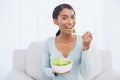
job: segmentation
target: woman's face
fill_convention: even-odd
[[[65,34],[69,34],[73,33],[73,27],[74,27],[76,22],[75,17],[74,11],[70,9],[65,8],[65,9],[62,10],[59,14],[57,20],[56,18],[57,25],[58,25],[61,32]]]

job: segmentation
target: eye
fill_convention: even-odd
[[[66,20],[66,17],[61,18],[64,20]]]
[[[71,19],[74,19],[75,17],[76,16],[72,16]]]

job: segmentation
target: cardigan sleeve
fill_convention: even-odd
[[[90,61],[89,50],[85,50],[87,51],[82,51],[81,57],[80,70],[81,73],[84,78],[90,77],[89,76],[91,72],[91,65]]]
[[[79,44],[78,42],[80,51],[81,54],[80,57],[80,72],[83,78],[88,78],[91,72],[91,68],[90,57],[90,51],[89,53],[90,49],[83,51],[83,47],[82,38],[81,36],[77,36],[79,37]]]
[[[53,77],[55,77],[55,75],[52,71],[52,69],[50,65],[50,60],[49,47],[49,43],[48,45],[49,41],[47,39],[44,44],[42,55],[42,70],[45,75],[52,78]]]

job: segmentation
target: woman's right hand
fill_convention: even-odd
[[[62,74],[71,74],[72,72],[72,70],[71,70],[69,71],[68,71]]]

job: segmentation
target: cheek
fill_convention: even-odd
[[[73,22],[74,26],[76,24],[76,20],[74,20]]]
[[[60,25],[64,25],[66,22],[67,21],[61,20],[57,23]]]

